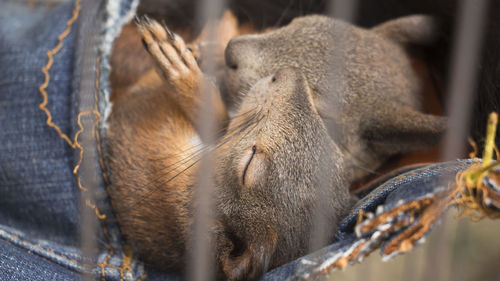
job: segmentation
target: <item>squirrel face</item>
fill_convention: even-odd
[[[236,115],[243,117],[234,119],[229,126],[228,132],[232,132],[234,127],[244,123],[247,116],[251,116],[252,124],[218,151],[216,172],[218,218],[224,229],[219,241],[220,262],[231,280],[239,280],[238,274],[241,269],[252,279],[267,271],[269,267],[274,267],[307,252],[311,236],[317,203],[323,198],[329,199],[322,206],[322,213],[328,214],[323,223],[334,226],[349,208],[352,201],[348,191],[348,184],[341,171],[343,160],[339,150],[331,140],[325,127],[312,103],[311,92],[301,72],[292,68],[285,68],[258,81],[243,98]],[[230,254],[239,248],[237,255]]]
[[[262,77],[269,75],[283,67],[295,67],[301,70],[306,77],[313,90],[313,95],[317,95],[317,80],[324,73],[328,66],[329,62],[325,61],[326,55],[333,47],[328,37],[328,25],[333,19],[320,16],[309,16],[296,19],[286,26],[267,33],[238,36],[232,39],[227,46],[225,51],[226,73],[226,79],[224,79],[224,90],[231,95],[226,100],[230,107],[240,102],[240,96],[233,94],[244,91]],[[351,28],[349,24],[341,23],[344,28]]]
[[[445,128],[445,118],[423,113],[421,98],[423,81],[413,67],[407,48],[411,46],[424,45],[432,41],[436,28],[432,18],[425,16],[409,16],[384,23],[371,29],[363,29],[342,21],[322,16],[305,16],[292,21],[289,25],[265,34],[237,36],[230,41],[225,51],[226,73],[222,83],[222,95],[228,105],[230,111],[240,103],[242,95],[247,87],[259,79],[283,67],[295,67],[302,72],[310,86],[312,93],[313,104],[327,127],[333,140],[343,148],[345,157],[352,166],[345,169],[356,177],[363,176],[366,169],[371,170],[376,169],[390,155],[417,150],[436,144]],[[362,165],[364,169],[357,168]]]

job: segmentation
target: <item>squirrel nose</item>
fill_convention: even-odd
[[[241,40],[238,40],[238,38],[231,39],[227,46],[225,52],[225,65],[231,69],[236,70],[238,67],[238,61],[241,56],[238,54],[241,53],[242,43],[241,45]]]
[[[226,66],[233,70],[247,68],[251,68],[256,66],[256,62],[261,54],[263,53],[259,52],[260,46],[259,39],[254,35],[242,35],[231,39],[226,48],[225,53],[225,60]]]

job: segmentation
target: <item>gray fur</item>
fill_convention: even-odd
[[[223,81],[223,95],[234,116],[252,116],[251,125],[239,134],[232,135],[233,129],[246,119],[232,118],[221,141],[229,140],[215,150],[215,224],[213,234],[219,276],[233,280],[255,280],[269,269],[278,266],[327,243],[333,234],[339,221],[350,209],[354,199],[349,193],[349,183],[367,172],[358,166],[375,170],[388,156],[434,144],[444,129],[444,118],[421,113],[420,82],[413,70],[404,44],[426,42],[427,33],[414,34],[415,22],[426,26],[426,19],[394,22],[369,30],[358,28],[344,22],[321,16],[309,16],[294,20],[290,25],[265,34],[243,36],[232,39],[226,50],[227,71]],[[110,193],[124,233],[142,258],[160,268],[179,271],[185,266],[185,257],[192,228],[195,168],[186,170],[171,183],[168,167],[161,161],[182,152],[167,140],[182,140],[196,132],[173,99],[162,90],[170,88],[168,83],[159,85],[157,91],[138,87],[145,92],[133,96],[114,108],[110,121],[108,136],[112,186]],[[312,246],[311,239],[321,237],[321,241]],[[157,175],[168,180],[158,181],[151,175]],[[171,62],[182,63],[187,60],[176,59]],[[162,79],[175,79],[164,75]],[[183,127],[188,133],[179,131]]]
[[[217,208],[226,232],[231,232],[247,245],[246,252],[255,249],[266,249],[264,256],[270,261],[264,262],[259,259],[257,254],[252,254],[251,267],[261,273],[271,268],[305,254],[308,250],[315,215],[318,215],[315,208],[316,204],[326,198],[321,213],[325,214],[323,223],[330,226],[330,236],[341,217],[346,214],[353,202],[348,190],[349,185],[343,172],[344,161],[340,150],[329,137],[327,130],[312,103],[311,92],[302,74],[297,69],[285,68],[280,70],[274,75],[275,81],[269,76],[260,80],[242,100],[247,105],[254,103],[260,107],[259,120],[246,136],[228,144],[218,156],[217,175]],[[236,169],[245,152],[256,144],[258,150],[265,150],[266,157],[264,173],[259,176],[258,182],[250,186],[242,186],[240,178]],[[267,245],[272,238],[271,232],[276,232],[278,240],[274,250]],[[248,268],[245,277],[254,278],[258,276]]]
[[[288,26],[264,34],[239,36],[230,41],[225,54],[227,69],[222,88],[224,98],[231,108],[238,107],[240,95],[233,94],[244,92],[245,87],[283,67],[295,67],[301,70],[311,87],[316,108],[328,127],[331,136],[344,150],[345,157],[350,158],[351,167],[346,167],[346,171],[352,171],[353,177],[362,176],[364,172],[356,167],[361,166],[366,169],[376,169],[389,155],[417,150],[436,144],[445,128],[445,118],[422,113],[421,82],[411,66],[411,62],[406,50],[407,44],[429,44],[433,39],[435,24],[429,16],[411,16],[390,21],[370,30],[357,27],[342,21],[322,16],[307,16],[293,20]]]

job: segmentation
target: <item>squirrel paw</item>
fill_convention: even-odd
[[[143,43],[145,47],[151,55],[157,66],[159,72],[168,84],[183,92],[191,90],[197,87],[203,76],[199,67],[191,51],[187,48],[185,43],[181,37],[171,32],[166,25],[162,25],[156,21],[144,16],[142,19],[136,18],[136,21],[139,28],[139,32],[142,36]]]

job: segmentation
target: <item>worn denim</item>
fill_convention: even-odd
[[[88,272],[107,280],[137,280],[145,275],[145,268],[139,261],[123,248],[116,221],[113,216],[107,196],[104,181],[101,176],[92,179],[93,171],[101,168],[99,161],[80,161],[80,151],[84,159],[98,159],[89,157],[96,153],[97,144],[92,135],[98,132],[89,127],[96,118],[94,114],[79,114],[94,109],[97,95],[97,105],[101,114],[99,127],[103,128],[109,92],[107,84],[108,62],[112,40],[119,32],[122,23],[131,18],[136,5],[136,1],[100,1],[86,0],[79,2],[69,1],[47,9],[43,4],[33,7],[14,2],[0,2],[0,224],[0,280],[67,280],[78,279],[81,273]],[[94,207],[101,217],[105,217],[96,237],[98,252],[95,256],[86,257],[80,249],[81,224],[80,207],[89,208],[81,199],[91,183],[96,187],[89,205]],[[47,97],[46,112],[39,108],[43,101],[42,87]],[[61,133],[47,125],[48,113]],[[74,170],[78,165],[80,180],[75,176]],[[89,143],[81,151],[77,144]],[[60,135],[67,135],[70,141],[65,141]],[[99,91],[95,93],[96,83],[100,84]],[[75,142],[75,136],[79,131],[79,140]],[[83,129],[80,133],[79,116]],[[61,40],[61,48],[56,48]]]
[[[122,25],[133,17],[138,2],[131,0],[112,0],[106,1],[89,0],[81,2],[81,10],[75,13],[76,1],[69,1],[48,9],[42,6],[30,7],[14,2],[0,2],[0,276],[0,280],[78,280],[84,271],[104,280],[138,280],[146,277],[150,280],[179,280],[178,276],[149,268],[142,263],[124,246],[106,193],[105,169],[100,162],[103,151],[99,151],[106,133],[106,118],[109,112],[109,56],[114,38],[119,34]],[[354,230],[359,210],[374,212],[383,205],[385,209],[439,192],[449,180],[453,180],[457,171],[465,169],[473,160],[445,163],[409,172],[383,183],[362,200],[340,225],[335,242],[326,248],[273,270],[265,275],[262,280],[294,280],[313,275],[326,263],[353,248],[361,239]],[[85,256],[80,249],[81,224],[80,208],[90,208],[99,216],[97,254],[93,256]],[[40,107],[44,99],[43,91],[47,97],[46,108],[60,132],[47,124],[48,115]],[[59,35],[68,33],[62,40],[61,48],[56,50]],[[92,191],[88,205],[81,197]],[[88,127],[97,120],[98,128]],[[74,21],[68,28],[68,21],[74,16]],[[82,150],[77,145],[83,143],[87,145]],[[97,104],[99,115],[92,111]],[[79,142],[75,142],[75,135],[80,135]],[[69,136],[69,141],[64,140],[62,135]],[[100,135],[101,143],[94,137]],[[49,65],[50,56],[54,62]],[[49,55],[47,50],[55,50]]]

